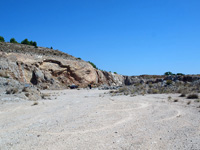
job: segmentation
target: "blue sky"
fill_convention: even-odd
[[[55,1],[51,0],[36,0],[32,1],[18,0],[1,0],[0,11],[1,15],[0,24],[0,36],[3,36],[7,42],[13,37],[19,42],[26,38],[37,42],[38,46],[49,47],[63,51],[76,57],[80,57],[84,60],[93,62],[99,68],[103,70],[115,72],[125,75],[156,74],[162,74],[168,70],[175,73],[196,74],[200,74],[200,19],[200,0],[59,0]]]

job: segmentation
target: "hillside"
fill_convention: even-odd
[[[57,50],[53,50],[48,48],[40,47],[36,48],[33,46],[21,44],[17,44],[2,42],[0,42],[0,89],[1,93],[6,93],[10,94],[21,93],[23,98],[32,99],[38,100],[40,96],[40,90],[47,89],[51,89],[55,90],[62,89],[66,89],[73,85],[78,85],[79,88],[85,88],[89,86],[87,85],[92,85],[92,87],[100,87],[100,86],[104,89],[114,88],[115,90],[117,86],[128,86],[119,90],[119,93],[129,94],[133,95],[136,94],[145,94],[172,93],[199,93],[200,77],[199,75],[152,75],[130,76],[125,76],[116,74],[109,72],[99,70],[94,68],[91,64],[87,62],[70,55]]]
[[[21,83],[34,85],[41,89],[60,89],[67,88],[74,83],[80,87],[87,87],[89,83],[94,86],[98,86],[104,84],[110,85],[114,85],[114,86],[123,84],[123,76],[103,71],[98,70],[94,68],[87,62],[60,51],[42,47],[35,48],[34,46],[19,44],[0,42],[0,69],[8,78],[17,80]]]

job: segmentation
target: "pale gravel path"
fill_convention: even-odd
[[[142,149],[140,150],[149,149],[155,150],[176,149],[186,150],[191,149],[200,149],[200,108],[196,108],[200,103],[194,102],[189,106],[186,99],[180,98],[175,94],[169,94],[174,99],[180,99],[177,103],[167,101],[169,95],[151,95],[130,97],[128,96],[116,96],[112,97],[107,94],[102,94],[106,91],[92,90],[64,90],[62,91],[43,91],[52,94],[51,100],[40,100],[37,106],[30,106],[34,103],[29,101],[7,102],[1,102],[0,107],[0,150],[68,150],[72,149],[83,150],[105,150],[120,149],[129,150]]]

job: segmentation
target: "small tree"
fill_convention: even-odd
[[[33,45],[33,41],[30,41],[30,45]]]
[[[29,43],[28,39],[24,39],[21,43],[22,44],[30,45],[30,41]]]
[[[11,38],[10,41],[10,43],[19,43],[14,39],[16,38]]]
[[[0,36],[0,42],[5,42],[4,37]]]
[[[181,73],[177,73],[177,75],[183,76],[185,74]]]
[[[37,49],[37,43],[34,41],[32,45],[36,47]]]
[[[53,47],[49,48],[52,49],[53,49]]]
[[[173,75],[173,73],[169,71],[170,72],[165,72],[164,75]]]

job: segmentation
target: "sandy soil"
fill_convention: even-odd
[[[73,149],[82,150],[109,150],[116,149],[129,150],[142,149],[140,150],[150,149],[154,150],[158,149],[162,150],[167,149],[196,149],[200,149],[200,108],[197,108],[200,104],[192,100],[190,105],[186,104],[189,100],[180,97],[176,94],[161,94],[130,97],[131,96],[112,96],[103,93],[106,91],[94,90],[73,90],[51,91],[43,91],[51,94],[50,99],[38,101],[38,105],[32,105],[34,101],[25,101],[21,100],[15,101],[0,101],[0,150],[69,150]],[[172,102],[177,98],[179,102]],[[171,96],[171,100],[167,99]]]

